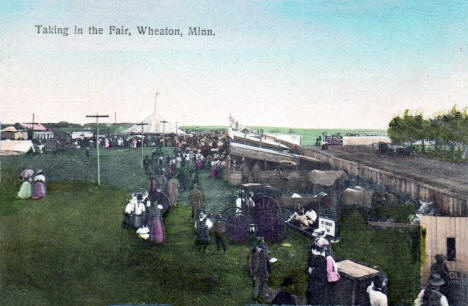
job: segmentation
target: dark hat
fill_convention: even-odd
[[[289,277],[285,277],[287,278],[284,278],[281,284],[282,287],[285,287],[293,285],[293,279]]]
[[[137,196],[137,200],[142,200],[143,198],[143,196],[140,192]]]
[[[442,263],[445,259],[444,255],[440,254],[436,254],[438,255],[435,255],[435,258],[438,263]]]

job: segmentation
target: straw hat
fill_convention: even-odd
[[[439,273],[435,273],[431,275],[430,284],[430,285],[435,286],[441,286],[445,285],[446,282],[442,279],[440,274]]]

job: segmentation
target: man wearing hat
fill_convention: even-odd
[[[199,209],[198,217],[195,223],[196,235],[195,245],[199,247],[199,252],[203,255],[205,251],[207,246],[208,245],[210,240],[209,231],[213,226],[213,224],[211,220],[207,218],[207,217],[203,210]]]
[[[199,189],[197,184],[194,184],[192,189],[188,197],[190,204],[192,207],[192,220],[194,220],[198,214],[198,212],[203,206],[203,204],[205,200],[205,196],[201,190]]]
[[[147,186],[148,196],[151,202],[154,202],[156,199],[157,187],[157,183],[155,178],[153,174],[150,174],[149,180]]]
[[[441,286],[440,290],[444,295],[448,295],[449,293],[449,288],[447,288],[449,279],[449,272],[447,264],[445,260],[445,256],[441,254],[436,254],[438,255],[435,255],[436,262],[431,266],[431,275],[433,275],[437,272],[440,276],[445,282],[445,284]]]
[[[431,277],[429,283],[426,288],[422,289],[414,303],[415,306],[449,306],[448,301],[445,295],[440,292],[440,287],[445,285],[446,283],[442,278],[439,273],[434,273]]]
[[[150,160],[148,156],[149,155],[145,155],[143,162],[145,174],[148,174],[149,172],[149,168]]]
[[[253,248],[251,250],[249,258],[249,269],[250,273],[253,278],[254,282],[253,294],[253,298],[257,300],[258,298],[263,296],[264,293],[267,286],[269,276],[268,259],[268,249],[264,241],[263,237],[258,237],[257,245]]]

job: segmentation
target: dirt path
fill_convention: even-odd
[[[370,147],[350,146],[330,146],[329,153],[342,158],[358,162],[368,166],[392,172],[401,175],[413,178],[426,183],[440,187],[444,187],[453,192],[468,196],[468,164],[464,163],[454,163],[430,159],[419,157],[409,158],[388,156],[384,156],[376,154],[375,149]]]

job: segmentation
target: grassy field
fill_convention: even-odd
[[[2,165],[18,173],[23,169],[27,168],[34,169],[43,169],[48,180],[53,181],[73,180],[91,182],[97,182],[97,160],[96,151],[93,147],[90,151],[90,157],[86,158],[85,150],[74,149],[61,153],[47,153],[40,155],[31,155],[9,156],[2,157]],[[101,183],[118,187],[127,191],[134,191],[140,188],[145,188],[147,179],[141,166],[141,149],[137,149],[124,148],[110,150],[100,149]],[[144,155],[151,155],[153,149],[148,147],[144,147]],[[168,154],[173,150],[166,147],[166,153]]]
[[[212,245],[203,258],[194,249],[192,226],[185,221],[190,217],[190,209],[184,205],[172,210],[166,220],[167,242],[158,248],[137,239],[134,233],[120,228],[122,205],[127,194],[114,188],[106,187],[98,188],[87,183],[57,182],[50,184],[47,198],[37,202],[31,200],[21,203],[22,209],[1,217],[2,247],[3,305],[104,305],[110,303],[171,303],[175,305],[237,305],[250,302],[250,282],[244,270],[248,249],[246,245],[230,246],[226,254],[217,254]]]
[[[103,305],[107,303],[171,303],[175,305],[240,305],[253,302],[250,298],[251,282],[245,269],[248,250],[253,242],[228,246],[227,255],[217,254],[214,245],[209,246],[205,257],[201,257],[194,249],[192,225],[187,222],[191,211],[186,205],[186,194],[182,196],[178,208],[170,212],[166,220],[167,243],[159,247],[151,246],[137,239],[134,234],[120,228],[123,206],[128,192],[143,187],[146,180],[138,162],[139,149],[102,150],[102,187],[98,188],[92,182],[95,178],[95,158],[87,159],[83,151],[34,156],[2,157],[2,181],[0,189],[1,296],[8,305]],[[350,258],[382,267],[389,276],[389,296],[391,304],[409,304],[419,290],[419,243],[412,233],[399,230],[377,230],[367,226],[358,211],[346,211],[341,221],[340,235],[343,240],[333,248],[338,259]],[[271,255],[280,260],[273,265],[270,286],[278,288],[283,277],[292,276],[296,282],[295,292],[302,295],[307,285],[306,262],[311,241],[298,233],[288,231],[284,242],[292,243],[292,248],[284,247],[279,243],[269,245]],[[16,174],[25,166],[45,169],[45,174],[51,182],[48,186],[48,197],[39,201],[20,201],[14,199],[19,186]],[[201,176],[201,185],[207,196],[207,211],[219,212],[227,205],[226,198],[235,189],[219,181],[212,181],[205,172]]]

